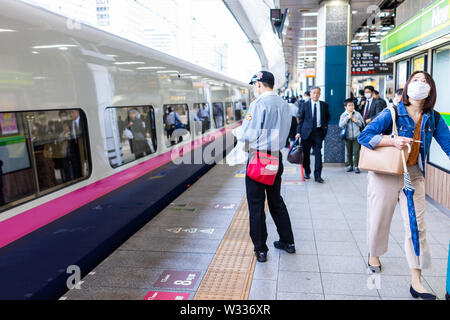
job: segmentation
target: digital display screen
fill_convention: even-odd
[[[352,76],[379,75],[393,75],[393,64],[389,63],[380,63],[380,49],[378,45],[359,45],[357,46],[352,46],[351,52],[352,68]]]

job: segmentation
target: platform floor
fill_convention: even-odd
[[[267,220],[269,236],[268,241],[269,250],[267,263],[256,263],[248,296],[249,300],[374,299],[412,299],[409,293],[410,277],[403,247],[403,226],[399,211],[394,214],[388,253],[381,258],[384,269],[379,279],[372,279],[366,269],[367,252],[366,237],[366,174],[346,173],[342,166],[325,166],[323,174],[325,184],[318,184],[313,181],[301,182],[300,167],[285,163],[285,172],[283,178],[282,194],[289,210],[296,243],[296,254],[291,255],[274,248],[272,242],[278,239],[275,226],[269,214]],[[94,299],[193,299],[227,231],[245,196],[243,166],[231,167],[224,165],[217,165],[105,260],[80,282],[81,289],[72,289],[63,296],[61,300]],[[450,218],[432,204],[427,202],[426,216],[427,236],[432,258],[432,268],[423,271],[424,285],[440,299],[444,299],[450,229]]]

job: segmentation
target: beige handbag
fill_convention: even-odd
[[[403,151],[405,159],[408,159],[411,147],[408,143],[408,150],[403,150],[401,151],[397,148],[393,146],[376,147],[374,150],[361,146],[359,166],[359,169],[371,171],[379,173],[394,175],[403,175],[404,171],[402,156]],[[396,122],[395,110],[391,107],[388,107],[391,113],[393,121],[393,126],[392,135],[398,136],[398,132]]]

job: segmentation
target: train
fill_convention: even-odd
[[[78,266],[83,277],[169,204],[214,165],[215,161],[173,161],[177,159],[191,158],[194,150],[204,150],[212,144],[220,144],[212,158],[222,159],[235,143],[231,131],[242,124],[242,110],[253,98],[249,85],[134,42],[82,23],[74,25],[69,19],[30,4],[15,0],[0,0],[0,286],[0,299],[57,299],[67,291],[68,267]]]

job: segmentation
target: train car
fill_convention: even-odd
[[[74,28],[71,20],[17,0],[0,0],[0,286],[0,299],[56,299],[67,291],[68,268],[78,267],[84,276],[202,175],[234,145],[231,130],[241,124],[241,107],[244,102],[249,105],[250,94],[248,85],[90,26],[79,24]],[[213,161],[192,162],[194,151],[215,150],[210,157]],[[204,148],[212,144],[219,144],[213,148]]]

